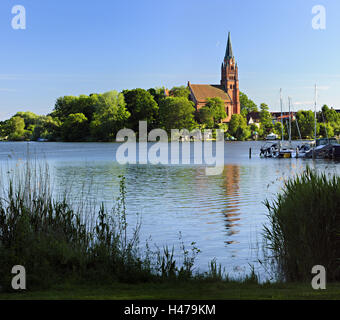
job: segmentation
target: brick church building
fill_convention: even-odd
[[[229,31],[227,46],[225,56],[221,68],[221,80],[219,85],[211,84],[192,84],[188,81],[188,87],[190,90],[190,98],[195,104],[196,110],[198,110],[206,104],[206,99],[209,98],[220,97],[224,102],[227,116],[222,122],[229,122],[233,114],[240,114],[239,86],[238,73],[238,67],[233,54],[230,33]]]

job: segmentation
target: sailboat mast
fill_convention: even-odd
[[[315,142],[316,144],[317,136],[317,86],[315,83],[315,103],[314,118],[314,126],[315,124],[314,130]]]
[[[291,99],[292,98],[288,97],[289,109],[289,141],[291,145]]]
[[[280,100],[281,116],[281,121],[282,135],[281,140],[284,141],[284,135],[283,120],[283,112],[282,108],[283,110],[282,103],[282,88],[280,88]]]

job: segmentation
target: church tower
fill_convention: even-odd
[[[228,37],[228,41],[225,55],[224,60],[221,67],[221,84],[231,99],[232,103],[232,114],[240,114],[239,86],[238,73],[238,67],[233,54],[231,40],[230,31]]]

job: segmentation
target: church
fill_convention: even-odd
[[[240,114],[239,84],[238,73],[238,67],[233,53],[230,33],[229,31],[227,46],[225,56],[221,68],[221,79],[220,84],[192,84],[188,81],[188,87],[190,91],[190,99],[194,102],[196,110],[198,110],[204,106],[205,106],[207,98],[213,98],[218,97],[222,99],[224,103],[227,116],[222,122],[229,122],[233,114]]]

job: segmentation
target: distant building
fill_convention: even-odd
[[[227,116],[222,122],[229,122],[233,114],[240,114],[239,86],[238,71],[238,67],[233,54],[230,34],[229,32],[227,46],[225,56],[221,68],[221,79],[220,84],[192,84],[188,81],[188,87],[190,90],[190,98],[195,104],[196,111],[205,106],[207,98],[211,98],[218,97],[222,99],[224,103]]]
[[[257,112],[252,111],[254,112],[249,112],[247,115],[247,124],[249,125],[254,124],[259,127],[260,125],[260,114],[261,113]]]
[[[272,117],[273,121],[273,123],[282,121],[280,120],[288,120],[290,115],[293,122],[296,118],[296,112],[278,112],[271,112]],[[282,114],[282,119],[281,117]]]

